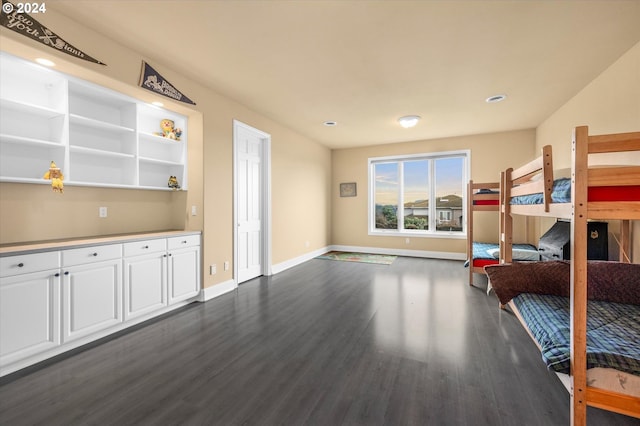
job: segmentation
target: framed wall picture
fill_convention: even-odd
[[[340,197],[355,197],[357,194],[357,186],[355,182],[350,182],[352,183],[341,183],[340,186]]]

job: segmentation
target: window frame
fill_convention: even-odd
[[[467,196],[466,185],[469,181],[471,158],[471,150],[460,150],[376,157],[368,157],[368,198],[367,202],[368,216],[368,235],[375,236],[406,237],[467,239]],[[429,229],[425,230],[407,229],[375,229],[376,219],[375,190],[376,185],[375,178],[375,165],[382,163],[399,163],[398,168],[399,172],[398,181],[398,212],[404,213],[404,181],[403,162],[408,161],[430,160],[429,173],[429,192],[435,192],[435,160],[443,158],[451,158],[460,156],[463,160],[462,173],[462,185],[461,189],[462,195],[462,231],[437,231],[435,226],[438,220],[435,203],[429,203]],[[398,227],[403,226],[403,220],[398,219]]]

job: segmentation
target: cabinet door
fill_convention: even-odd
[[[5,277],[0,282],[0,364],[4,365],[55,347],[60,344],[60,286],[59,269]]]
[[[125,293],[124,297],[125,315],[125,321],[161,308],[167,305],[167,287],[166,264],[166,256],[165,252],[125,258]]]
[[[197,295],[200,290],[200,247],[190,247],[185,249],[169,251],[169,304],[188,299]]]
[[[122,322],[121,260],[117,259],[65,268],[63,275],[63,342],[68,342],[91,334],[118,324]]]

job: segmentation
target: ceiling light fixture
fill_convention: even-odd
[[[42,58],[36,58],[35,61],[40,64],[48,67],[52,67],[56,64],[52,61],[48,59]]]
[[[157,107],[163,107],[164,105],[163,103],[158,101],[155,101],[151,103],[153,105]]]
[[[507,96],[503,94],[499,95],[495,95],[488,98],[486,100],[487,103],[495,103],[500,102],[506,99]]]
[[[337,125],[337,122],[335,121],[325,121],[323,124],[328,127],[332,127]]]
[[[420,116],[414,115],[410,115],[408,116],[404,116],[398,119],[399,124],[404,128],[410,128],[415,126],[421,118]]]

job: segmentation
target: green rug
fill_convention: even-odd
[[[365,253],[343,252],[337,251],[331,251],[315,258],[319,259],[336,260],[341,261],[354,262],[389,265],[393,263],[397,256],[392,255],[369,254]]]

